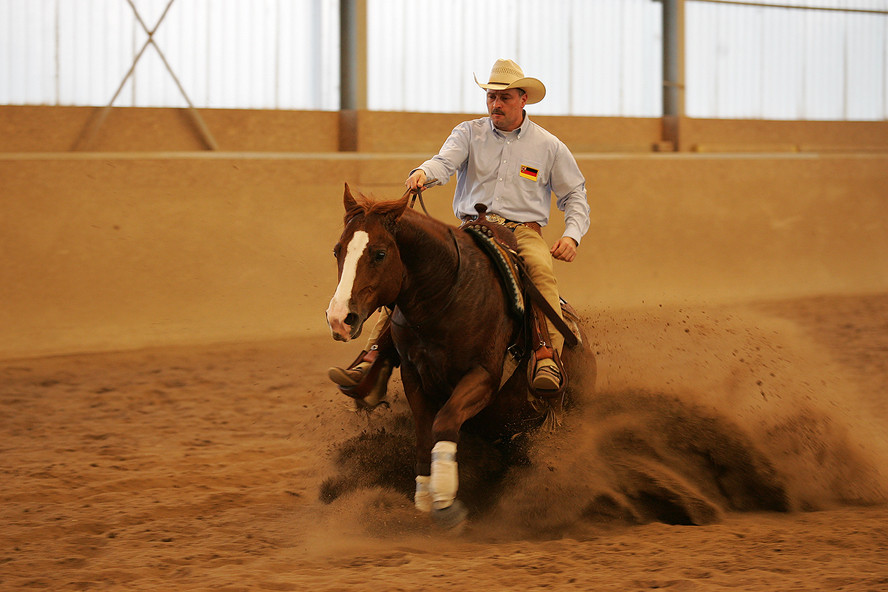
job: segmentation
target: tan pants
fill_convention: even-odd
[[[517,226],[514,231],[518,244],[518,251],[524,260],[531,279],[551,307],[563,318],[560,303],[560,297],[554,270],[553,259],[546,241],[535,231],[524,226]],[[564,345],[564,336],[557,330],[553,330],[547,318],[546,321],[551,344],[556,351],[561,353]]]
[[[376,323],[369,335],[365,350],[369,352],[376,342],[383,330],[388,326],[390,319],[390,310],[386,307],[381,307],[379,310],[379,315]]]
[[[518,251],[525,261],[531,279],[549,304],[563,318],[561,309],[559,292],[554,271],[553,260],[549,247],[543,238],[536,232],[524,226],[517,226],[514,231],[518,244]],[[379,319],[368,337],[367,345],[365,349],[369,351],[376,341],[379,335],[389,322],[389,310],[383,306],[380,310]],[[553,331],[547,318],[546,320],[550,342],[554,349],[561,354],[564,343],[564,336],[557,330]]]

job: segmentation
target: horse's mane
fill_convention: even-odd
[[[355,205],[345,212],[347,218],[362,214],[366,215],[373,214],[385,215],[403,208],[403,203],[407,200],[409,196],[405,196],[396,200],[380,201],[371,195],[367,195],[354,191],[352,195],[355,201]]]

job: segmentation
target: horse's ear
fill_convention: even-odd
[[[348,183],[346,181],[344,189],[344,199],[343,197],[345,211],[349,211],[357,207],[357,203],[352,194],[349,187]]]
[[[345,212],[344,219],[346,223],[355,216],[359,215],[365,211],[365,206],[363,205],[363,197],[359,192],[358,195],[362,200],[359,204],[358,199],[354,197],[347,183],[345,185],[343,201]]]

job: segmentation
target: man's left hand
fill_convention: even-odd
[[[573,261],[576,256],[578,244],[572,237],[562,237],[551,247],[550,252],[554,258],[567,262]]]

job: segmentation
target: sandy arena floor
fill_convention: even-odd
[[[0,590],[498,590],[874,590],[888,589],[888,294],[815,298],[735,306],[585,311],[599,363],[599,393],[568,418],[562,432],[533,439],[527,466],[496,466],[464,481],[473,516],[462,534],[443,533],[414,511],[404,487],[413,481],[403,427],[406,406],[398,381],[393,382],[392,408],[361,416],[325,379],[326,367],[351,360],[355,349],[324,336],[305,340],[163,349],[0,362]],[[321,501],[321,491],[338,482],[341,495]],[[489,462],[490,457],[469,455],[460,466]]]

